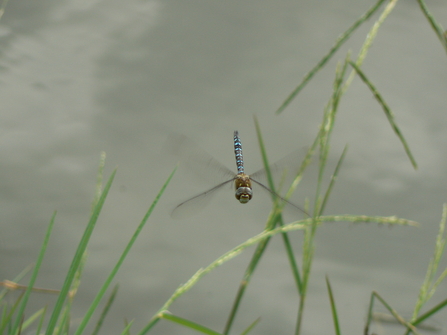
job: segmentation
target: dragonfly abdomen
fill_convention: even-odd
[[[244,165],[242,151],[242,145],[240,139],[238,135],[238,131],[234,131],[234,147],[236,162],[238,173],[239,174],[244,173]]]

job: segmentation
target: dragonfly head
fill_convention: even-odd
[[[236,199],[240,201],[240,203],[246,204],[252,197],[252,189],[249,187],[239,187],[236,191],[235,195]]]

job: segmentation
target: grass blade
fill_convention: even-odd
[[[44,307],[40,319],[38,326],[36,330],[36,335],[42,334],[41,333],[41,331],[45,317],[47,309],[47,307]]]
[[[86,313],[83,319],[79,325],[74,335],[78,335],[82,334],[89,321],[111,283],[119,269],[146,223],[150,216],[173,176],[177,168],[177,166],[171,173],[155,198],[153,202],[140,223],[124,250],[115,266],[100,289]],[[99,202],[101,204],[101,198]]]
[[[41,249],[37,258],[36,263],[26,290],[24,294],[14,323],[12,329],[12,333],[15,334],[18,330],[22,320],[26,306],[30,296],[32,289],[34,285],[44,257],[49,241],[54,224],[56,213],[55,211],[51,219],[44,238]]]
[[[431,26],[435,32],[441,42],[447,53],[447,37],[444,29],[441,24],[437,23],[433,16],[429,11],[424,1],[422,0],[417,0],[418,3],[423,13],[429,22]]]
[[[126,323],[126,325],[122,333],[120,334],[125,335],[130,335],[130,327],[132,326],[133,322],[133,321]]]
[[[416,303],[413,314],[412,321],[417,319],[418,315],[424,304],[426,304],[435,292],[437,287],[445,277],[447,275],[447,271],[445,269],[440,277],[435,282],[435,278],[445,247],[446,243],[446,239],[444,235],[446,222],[447,218],[447,204],[444,204],[442,218],[440,223],[435,245],[435,249],[431,260],[427,269],[426,275],[423,283],[421,286],[417,302]]]
[[[206,327],[186,319],[174,315],[167,312],[164,312],[160,317],[161,319],[165,319],[183,326],[197,331],[204,334],[211,335],[221,335],[221,334]]]
[[[421,334],[417,331],[417,329],[411,323],[406,321],[403,317],[398,314],[396,310],[389,305],[376,291],[373,291],[373,297],[374,297],[379,300],[382,304],[394,317],[401,325],[411,330],[414,334],[419,335]]]
[[[261,319],[259,318],[257,319],[251,324],[240,334],[242,335],[246,335],[258,324]]]
[[[91,236],[108,193],[116,173],[116,169],[115,169],[109,179],[94,209],[89,222],[85,230],[77,249],[69,269],[64,283],[54,308],[47,327],[46,335],[52,335],[56,326],[58,320],[72,283],[77,272]]]
[[[425,313],[420,316],[415,320],[411,322],[415,326],[419,324],[435,314],[446,306],[447,306],[447,299],[445,299]],[[409,332],[408,330],[407,335]]]
[[[333,318],[335,333],[336,335],[340,335],[341,334],[340,329],[338,318],[337,309],[336,311],[335,301],[333,295],[332,289],[330,284],[328,276],[326,276],[326,282],[329,296],[332,314]]]
[[[375,87],[368,79],[361,69],[354,63],[350,61],[350,65],[354,68],[358,75],[369,88],[379,103],[382,107],[389,122],[393,130],[400,140],[403,146],[405,151],[411,162],[414,168],[417,169],[417,164],[404,137],[401,132],[394,119],[394,115],[384,100]]]
[[[104,320],[110,309],[111,305],[112,305],[117,293],[118,289],[119,286],[117,284],[113,289],[108,300],[105,305],[103,310],[95,327],[94,332],[93,330],[92,335],[96,335],[98,334],[100,330]]]
[[[336,167],[332,176],[328,187],[322,201],[320,209],[320,213],[323,213],[331,192],[336,181],[338,176],[339,170],[344,160],[345,156],[346,155],[348,146],[346,145],[337,163]]]
[[[19,319],[19,325],[14,332],[12,330],[11,321],[15,312],[19,306],[21,300],[22,300],[24,293],[22,293],[19,297],[14,303],[11,307],[9,311],[8,310],[8,305],[5,305],[3,308],[2,318],[0,320],[0,334],[3,334],[8,327],[8,333],[11,334],[17,334],[17,329],[21,328],[20,327],[21,322],[23,319],[23,313],[22,315]]]
[[[350,27],[341,35],[339,36],[334,45],[330,50],[317,64],[317,65],[306,74],[299,85],[293,90],[282,104],[275,113],[280,114],[293,100],[318,71],[329,61],[336,52],[348,39],[360,25],[370,18],[378,9],[385,0],[380,0],[373,6],[364,14]]]

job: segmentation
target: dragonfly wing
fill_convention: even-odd
[[[307,212],[297,205],[294,204],[284,198],[266,186],[258,181],[257,181],[252,178],[250,178],[251,181],[258,185],[263,189],[267,191],[276,198],[283,202],[287,205],[291,206],[291,208],[293,208],[305,214],[310,217],[310,216]]]
[[[197,175],[201,181],[215,184],[226,181],[235,177],[235,173],[229,169],[206,152],[198,145],[184,135],[171,135],[168,140],[165,149],[170,153],[180,158],[180,164],[186,166],[188,170]]]
[[[233,182],[234,178],[230,179],[217,185],[208,190],[197,195],[184,201],[179,204],[172,210],[171,215],[172,218],[177,219],[190,217],[194,215],[205,207],[211,199],[216,192],[214,192],[220,189],[225,185],[231,182]]]
[[[306,148],[301,148],[290,153],[281,159],[270,165],[269,168],[271,172],[274,177],[280,179],[282,178],[282,174],[286,173],[286,183],[292,180],[291,179],[296,177],[306,156]],[[267,182],[267,176],[265,168],[263,168],[250,175],[250,177],[262,182]]]

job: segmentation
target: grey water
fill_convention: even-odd
[[[11,279],[34,262],[53,211],[57,210],[55,229],[36,287],[60,288],[78,242],[88,220],[95,189],[97,168],[101,151],[106,151],[106,177],[116,166],[119,170],[89,246],[89,256],[74,307],[73,324],[74,329],[157,193],[178,161],[160,150],[169,132],[184,133],[229,168],[234,168],[232,133],[237,128],[242,137],[247,172],[262,167],[252,116],[257,114],[271,162],[296,149],[311,144],[318,130],[324,107],[330,96],[336,63],[343,60],[349,48],[355,56],[376,16],[363,26],[280,117],[273,113],[303,77],[331,47],[338,36],[374,3],[356,0],[307,2],[289,1],[240,2],[176,1],[10,1],[0,22],[1,135],[0,150],[2,176],[0,192],[0,280]],[[363,67],[388,103],[420,166],[415,172],[381,109],[363,83],[356,79],[342,102],[334,130],[329,165],[333,169],[346,143],[350,146],[326,214],[396,215],[422,223],[419,228],[337,223],[325,224],[318,230],[311,283],[305,313],[303,334],[321,334],[333,331],[324,275],[331,279],[343,332],[350,335],[362,332],[371,291],[376,290],[397,310],[407,315],[416,300],[433,249],[443,204],[447,199],[447,120],[445,113],[447,82],[446,54],[415,2],[400,1],[380,32]],[[179,221],[169,217],[173,206],[208,187],[180,167],[117,277],[121,289],[104,326],[107,334],[121,333],[125,319],[134,320],[134,333],[160,308],[178,286],[222,254],[262,230],[270,208],[269,196],[257,196],[245,206],[235,201],[233,191],[221,192],[196,216]],[[256,334],[291,333],[294,329],[298,299],[281,239],[274,238],[250,285],[233,328],[235,334],[261,316]],[[241,277],[253,252],[252,248],[207,276],[169,308],[173,313],[222,331]],[[301,205],[315,190],[315,171],[309,171],[292,201]],[[192,334],[187,329],[162,321],[153,330],[153,334]],[[445,22],[447,5],[443,0],[428,3],[435,16]],[[55,302],[53,296],[35,293],[30,310]],[[301,232],[291,234],[298,259],[301,254]],[[440,287],[439,297],[446,297],[445,285]]]

